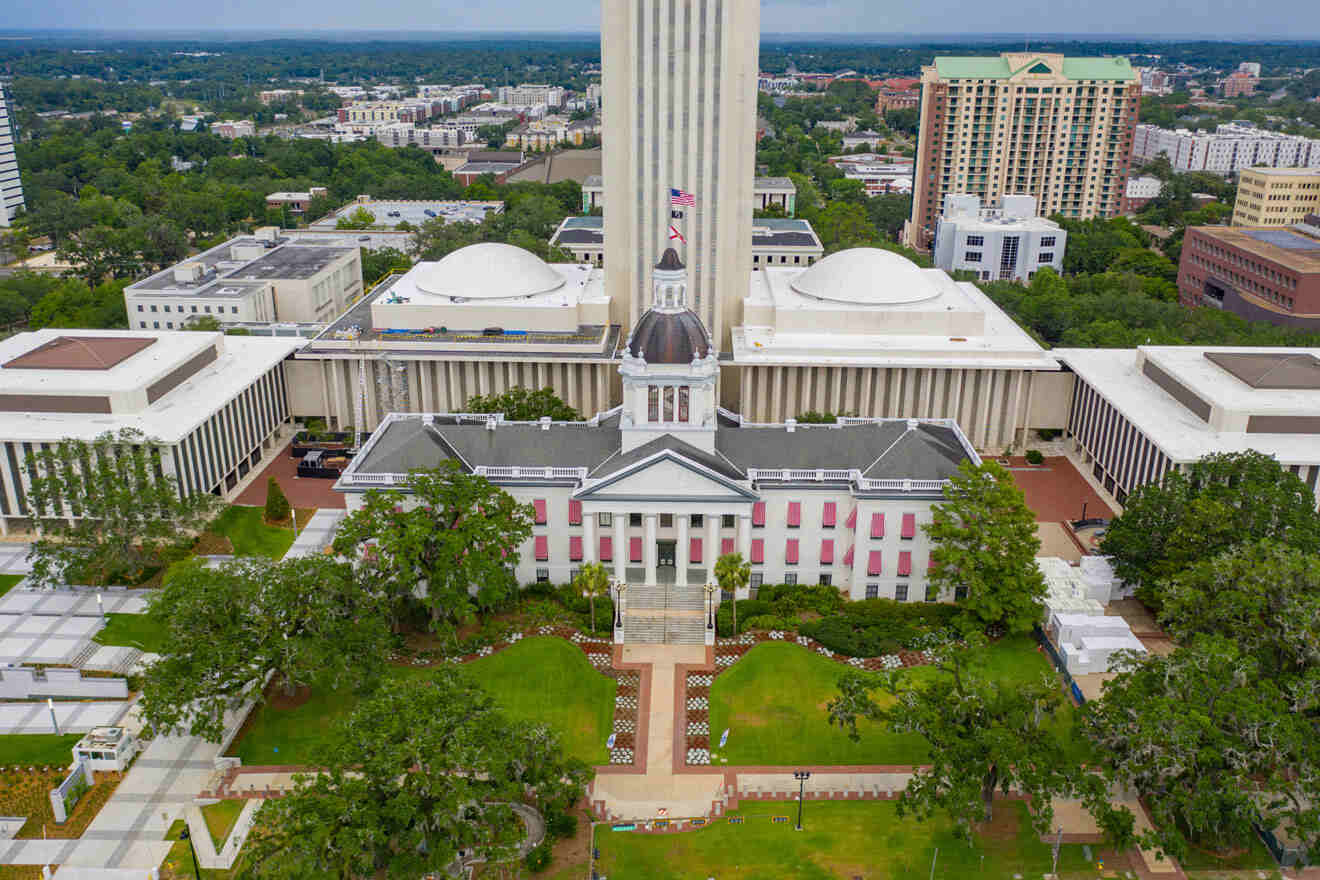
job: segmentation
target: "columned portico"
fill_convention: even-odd
[[[704,554],[703,558],[706,565],[707,575],[706,583],[715,583],[715,566],[720,554],[720,536],[721,516],[710,516],[707,521],[707,537],[705,541]]]
[[[657,513],[645,513],[644,518],[643,558],[645,562],[646,576],[646,584],[657,584],[657,559],[658,555],[657,538]]]
[[[614,526],[613,554],[615,574],[615,579],[620,582],[626,582],[626,567],[628,559],[629,549],[627,538],[627,514],[616,513],[613,514]]]
[[[690,563],[689,515],[677,515],[676,520],[677,529],[676,556],[676,575],[675,582],[676,586],[686,586],[688,582],[688,570]]]

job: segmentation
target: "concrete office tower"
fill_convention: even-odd
[[[0,227],[9,227],[17,212],[25,206],[15,151],[16,139],[8,94],[0,83]]]
[[[998,57],[937,57],[933,65],[922,68],[922,95],[912,214],[904,232],[908,244],[923,249],[929,248],[944,197],[952,192],[979,196],[984,207],[997,207],[1007,192],[1034,196],[1044,217],[1056,213],[1072,218],[1111,217],[1119,212],[1124,192],[1141,90],[1140,80],[1126,58],[1069,58],[1056,53],[1003,53]]]
[[[602,28],[604,181],[606,186],[605,237],[609,244],[606,281],[614,322],[632,327],[648,305],[652,267],[666,248],[674,245],[688,269],[688,300],[723,350],[729,350],[729,330],[738,320],[751,260],[752,195],[755,153],[756,94],[759,54],[759,0],[602,0]],[[671,218],[671,188],[694,195],[695,207],[675,208],[684,216]],[[670,224],[687,242],[671,236]]]

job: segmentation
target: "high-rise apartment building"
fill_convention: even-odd
[[[1232,221],[1233,226],[1286,226],[1305,221],[1308,215],[1320,213],[1320,168],[1307,169],[1289,168],[1249,168],[1241,171]]]
[[[1195,132],[1184,129],[1170,130],[1147,124],[1137,125],[1133,141],[1133,160],[1139,163],[1147,162],[1162,154],[1168,157],[1174,172],[1209,171],[1226,175],[1248,168],[1265,166],[1278,167],[1320,168],[1320,140],[1263,129],[1248,123],[1219,124],[1214,131]]]
[[[698,313],[721,348],[727,350],[730,331],[747,290],[751,238],[760,22],[759,0],[604,0],[602,7],[602,60],[604,93],[603,176],[608,190],[604,232],[612,254],[606,279],[614,321],[631,327],[649,305],[651,269],[667,246],[675,246],[687,268],[689,305]]]
[[[1035,196],[1042,216],[1057,213],[1081,219],[1117,214],[1123,197],[1141,89],[1138,77],[1126,58],[1071,58],[1049,53],[1003,53],[998,57],[937,57],[934,64],[922,68],[922,98],[912,214],[905,233],[908,244],[925,250],[929,246],[946,193],[976,194],[987,207],[996,207],[1005,193]]]
[[[8,227],[16,215],[25,205],[15,150],[16,136],[8,96],[2,83],[0,86],[0,227]]]

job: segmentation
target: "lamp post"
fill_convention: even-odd
[[[60,735],[60,730],[56,716],[53,700],[54,699],[48,698],[47,701],[49,711],[55,735]]]
[[[805,787],[805,781],[810,778],[811,774],[809,771],[794,771],[794,778],[799,781],[800,785],[798,818],[796,828],[797,832],[803,830],[802,822]]]
[[[619,580],[614,583],[614,588],[616,596],[615,603],[615,618],[614,625],[616,629],[622,627],[623,623],[621,614],[622,604],[622,599],[626,586],[625,581]]]
[[[713,596],[717,589],[715,585],[711,583],[707,583],[704,587],[707,601],[708,616],[706,630],[712,630],[715,628],[713,614]]]
[[[180,833],[180,840],[188,840],[193,863],[194,871],[196,880],[201,880],[197,860],[195,847],[192,841],[189,828],[185,826]]]

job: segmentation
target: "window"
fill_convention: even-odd
[[[550,577],[548,568],[536,568],[536,583],[549,583]]]
[[[682,386],[677,389],[678,401],[678,421],[681,423],[687,423],[690,419],[690,388],[687,386]]]
[[[599,560],[602,562],[609,562],[613,561],[613,539],[609,536],[602,536],[599,540]]]
[[[547,522],[547,503],[545,499],[535,499],[533,503],[534,509],[534,523],[537,525],[545,525]]]
[[[755,502],[753,506],[752,521],[753,527],[764,527],[766,523],[766,506],[765,502]]]
[[[143,304],[138,304],[137,307],[137,311],[140,312],[144,312],[144,308]]]
[[[570,582],[576,582],[580,576],[581,570],[580,568],[570,568]]]
[[[877,550],[869,551],[868,558],[867,574],[871,576],[877,576],[881,574],[883,569],[882,560],[882,551]]]
[[[159,329],[160,325],[159,321],[153,321],[153,329]]]
[[[167,329],[173,329],[174,325],[172,321],[171,322],[167,322],[166,327],[167,325]]]
[[[835,529],[837,506],[835,502],[825,502],[823,506],[822,515],[822,527],[828,529]]]
[[[903,513],[901,521],[901,528],[900,537],[904,540],[911,540],[915,538],[916,528],[916,513]]]
[[[702,527],[704,523],[704,516],[701,514],[693,514],[689,516],[690,526],[696,528]]]
[[[672,528],[674,525],[674,518],[673,514],[663,513],[659,515],[659,526],[662,528]]]
[[[979,263],[982,259],[982,252],[978,251],[969,251],[964,253],[964,262],[970,262]]]
[[[965,586],[957,586],[955,589],[954,602],[960,602],[967,598],[968,592],[968,588]]]
[[[753,596],[754,597],[756,591],[761,585],[763,581],[763,574],[760,572],[754,572],[750,574],[749,583],[749,587],[751,588]]]
[[[140,323],[140,327],[144,329],[148,326],[147,325],[145,321],[141,321]]]
[[[163,306],[163,310],[166,314],[167,313],[171,312],[171,308],[168,304]]]
[[[865,590],[865,599],[875,599],[879,597],[879,584],[867,584]]]
[[[671,422],[675,421],[675,388],[666,386],[663,390],[663,421],[667,422]]]
[[[792,501],[788,503],[787,520],[787,524],[789,528],[799,528],[801,523],[801,502]]]
[[[908,597],[908,591],[909,587],[907,583],[898,583],[895,587],[895,600],[901,602],[907,601]]]
[[[629,527],[638,527],[642,526],[642,514],[638,513],[629,513]]]
[[[205,313],[210,314],[211,312],[211,306],[207,304],[204,308]]]
[[[197,313],[197,305],[193,305],[189,308],[191,308],[191,313]]]
[[[764,539],[756,538],[751,541],[750,554],[751,557],[750,562],[753,564],[762,564],[764,560]]]
[[[568,514],[568,520],[570,525],[581,525],[583,520],[582,506],[581,501],[574,499],[569,501]]]
[[[1044,264],[1053,262],[1054,258],[1054,252],[1042,252],[1039,257],[1039,263]]]
[[[570,561],[579,562],[583,560],[583,540],[582,536],[571,536],[569,539],[569,555]]]
[[[657,386],[648,386],[648,420],[651,422],[660,422],[660,388]]]
[[[734,528],[736,525],[736,516],[734,515],[726,514],[721,516],[721,528]]]
[[[235,306],[231,306],[231,314],[237,314],[239,309]]]
[[[150,306],[150,312],[155,313],[158,311],[157,306],[153,304],[153,305]]]
[[[984,245],[984,237],[977,235],[969,235],[966,240],[966,245],[970,247],[980,247]]]
[[[597,521],[599,526],[603,528],[612,527],[612,513],[605,512],[597,513]]]
[[[797,565],[799,560],[799,543],[798,539],[790,539],[786,540],[785,555],[785,562],[789,565]]]
[[[797,585],[797,573],[787,572],[784,575],[784,585]]]
[[[1046,236],[1041,238],[1040,245],[1042,247],[1054,247],[1056,242],[1056,236]]]
[[[929,603],[937,602],[938,598],[938,589],[932,585],[928,585],[926,591],[925,601]]]
[[[534,547],[535,559],[538,561],[548,561],[549,557],[548,540],[547,536],[542,535],[534,537]]]
[[[832,585],[832,576],[829,574],[823,573],[818,576],[818,585],[828,586]]]
[[[870,535],[872,539],[878,539],[883,538],[885,533],[884,514],[878,512],[872,514]]]

